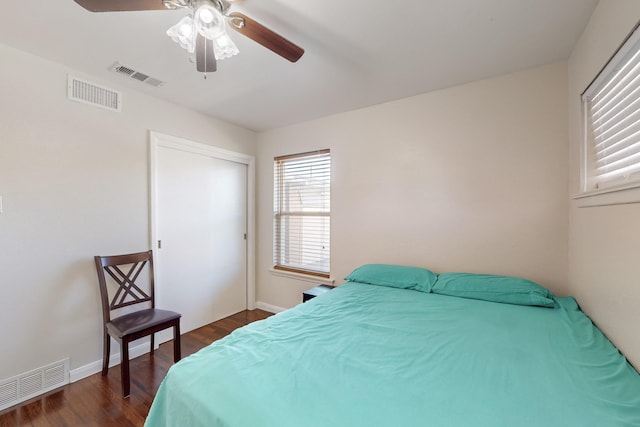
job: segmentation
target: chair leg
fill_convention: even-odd
[[[178,322],[174,326],[174,340],[173,344],[174,348],[174,362],[176,362],[180,361],[181,357],[181,350],[180,331],[180,327]]]
[[[121,342],[121,380],[122,386],[123,398],[127,398],[130,393],[130,382],[129,363],[128,340],[123,339]]]
[[[104,337],[103,340],[103,357],[102,376],[106,376],[108,372],[110,353],[110,344],[111,340],[109,335],[107,332],[106,327],[103,332]]]
[[[154,338],[155,334],[153,332],[150,336],[150,353],[152,357],[154,353]]]

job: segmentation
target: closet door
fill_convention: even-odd
[[[158,146],[155,153],[156,190],[155,197],[155,243],[158,307],[170,309],[182,313],[181,331],[186,332],[246,309],[247,305],[247,165],[219,158],[204,150]]]

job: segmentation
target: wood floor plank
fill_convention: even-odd
[[[98,373],[0,413],[0,427],[32,426],[37,427],[91,426],[110,427],[138,427],[143,425],[156,392],[162,380],[173,363],[173,342],[162,343],[153,356],[146,354],[131,360],[130,364],[131,378],[131,396],[125,400],[121,396],[120,371],[119,366],[110,369],[107,376],[103,377]],[[250,311],[246,310],[182,335],[181,339],[182,358],[186,357],[215,341],[227,335],[237,328],[252,322],[270,317],[271,313],[258,309]]]

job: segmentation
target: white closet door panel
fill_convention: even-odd
[[[162,247],[156,251],[158,278],[158,300],[165,307],[182,313],[181,330],[186,332],[245,309],[247,305],[247,250],[245,236],[247,225],[247,165],[200,154],[167,147],[159,147],[157,153],[157,235]]]

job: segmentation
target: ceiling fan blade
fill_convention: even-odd
[[[162,0],[73,0],[78,4],[84,8],[92,12],[132,11],[155,10],[168,10],[164,5]]]
[[[214,52],[213,45],[213,41],[206,39],[205,37],[198,33],[196,41],[196,61],[197,71],[206,73],[211,72],[215,72],[217,69],[217,65]]]
[[[258,43],[269,49],[275,53],[292,62],[296,62],[304,53],[303,49],[281,36],[254,20],[241,13],[235,12],[228,15],[230,26],[235,30]],[[244,25],[240,24],[244,21]]]

